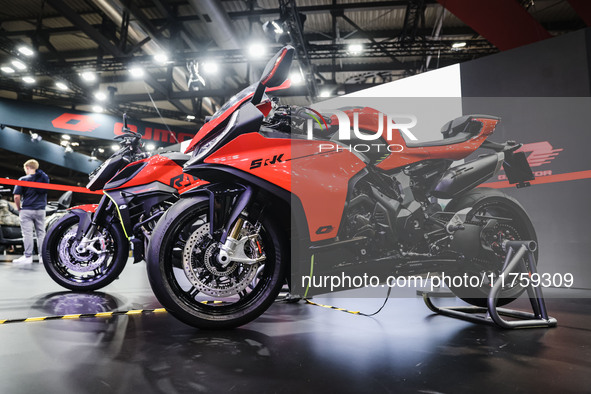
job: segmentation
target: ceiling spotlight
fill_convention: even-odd
[[[154,56],[154,60],[158,63],[160,64],[164,64],[168,62],[169,58],[168,58],[167,54],[163,53],[159,53]]]
[[[263,57],[266,53],[266,46],[260,43],[254,43],[249,46],[248,51],[249,57],[254,58],[259,58]]]
[[[65,147],[69,145],[70,145],[69,141],[65,140],[61,140],[60,143],[60,145]]]
[[[25,83],[30,84],[34,83],[36,82],[35,78],[34,78],[30,76],[26,76],[22,78]]]
[[[14,60],[11,62],[17,69],[22,70],[26,69],[28,67],[25,64],[18,60]]]
[[[121,147],[117,144],[112,144],[111,147],[112,151],[118,151],[120,148]]]
[[[42,138],[38,133],[32,132],[30,130],[31,141],[34,142],[38,142],[42,140]]]
[[[359,55],[363,50],[363,46],[360,44],[350,44],[349,46],[348,44],[347,52],[350,54],[355,55]]]
[[[93,105],[92,107],[92,111],[95,112],[100,113],[104,111],[104,108],[102,106],[98,105]]]
[[[97,78],[96,74],[94,72],[90,71],[84,71],[86,72],[82,72],[80,75],[82,79],[88,82],[92,82],[96,80]]]
[[[12,68],[7,66],[4,66],[0,68],[2,71],[3,72],[9,74],[13,73],[16,71]]]
[[[101,101],[105,101],[107,99],[107,95],[103,92],[100,91],[96,91],[94,95],[97,100]]]
[[[330,97],[331,94],[329,90],[324,90],[320,93],[320,97]]]
[[[98,152],[102,154],[103,153],[105,152],[104,148],[98,148]]]
[[[73,151],[72,147],[68,144],[69,145],[65,146],[64,152],[67,153],[72,153]]]
[[[146,145],[146,149],[147,151],[151,151],[155,149],[155,145],[150,143]]]
[[[56,82],[56,87],[61,90],[64,91],[68,89],[68,87],[65,83],[61,82]]]
[[[285,25],[284,21],[280,19],[275,20],[271,20],[263,23],[262,27],[263,31],[267,37],[276,42],[280,42],[286,36],[284,27]]]
[[[129,71],[132,76],[132,77],[137,78],[141,77],[144,75],[144,71],[143,68],[136,66],[131,68],[130,67]]]
[[[67,134],[65,134],[60,137],[64,140],[68,140],[68,142],[71,138],[71,136]]]
[[[79,146],[79,142],[71,142],[70,145],[75,147],[78,146]]]
[[[216,63],[210,62],[206,62],[202,64],[202,66],[204,73],[210,74],[214,74],[217,73],[218,69],[218,64]]]
[[[454,42],[456,43],[452,44],[452,48],[458,49],[461,48],[465,47],[468,44],[465,42]]]
[[[293,71],[289,76],[289,78],[292,84],[294,85],[298,85],[302,83],[303,82],[303,78],[300,72],[298,71]]]
[[[186,119],[190,121],[190,120],[194,120],[196,117],[193,115],[188,115],[187,114]]]
[[[26,46],[23,45],[18,48],[18,51],[24,55],[29,57],[34,55],[35,52],[30,48]]]
[[[273,28],[275,33],[278,34],[283,34],[284,32],[283,28],[282,28],[277,21],[271,21],[271,24]]]

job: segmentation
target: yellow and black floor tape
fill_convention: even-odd
[[[159,313],[167,312],[165,308],[157,308],[155,309],[139,309],[123,311],[117,311],[94,313],[73,314],[23,318],[11,319],[0,319],[0,324],[18,323],[25,322],[33,322],[55,320],[68,320],[86,318],[96,318],[117,316],[124,315],[133,315]],[[363,316],[372,316],[380,312],[384,307],[388,299],[390,292],[389,290],[382,306],[375,312],[370,314],[366,314],[359,311],[354,311],[343,308],[322,304],[314,302],[307,298],[302,298],[306,303],[312,305],[335,310],[351,314]],[[201,304],[224,304],[224,301],[202,301]]]
[[[335,310],[343,312],[360,316],[370,317],[375,315],[379,313],[385,306],[389,298],[392,289],[393,288],[389,287],[384,301],[381,307],[376,311],[372,313],[365,313],[358,311],[353,311],[343,308],[327,305],[316,303],[307,298],[302,299],[308,304]]]
[[[359,311],[353,311],[342,308],[337,307],[328,305],[321,304],[313,302],[308,299],[304,299],[304,301],[308,304],[326,308],[333,309],[335,310],[358,315],[363,314]]]
[[[156,309],[142,309],[122,311],[103,312],[97,313],[79,314],[57,315],[50,316],[36,317],[13,319],[8,319],[0,320],[0,324],[16,323],[25,322],[32,322],[52,320],[66,320],[84,318],[110,317],[114,316],[123,315],[132,315],[152,313],[157,313],[166,312],[166,308],[158,308]]]

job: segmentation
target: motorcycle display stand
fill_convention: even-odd
[[[530,328],[548,328],[557,326],[557,319],[548,316],[541,288],[539,286],[534,287],[530,280],[526,289],[533,309],[533,313],[503,308],[497,308],[497,303],[502,287],[502,280],[497,280],[490,291],[487,301],[487,308],[481,307],[439,307],[434,305],[431,299],[446,293],[430,292],[420,292],[427,307],[434,312],[445,316],[457,318],[473,322],[493,325],[505,329]],[[501,274],[509,273],[521,263],[523,257],[527,252],[530,275],[537,274],[537,269],[534,255],[537,245],[535,241],[505,241],[502,245],[507,254]],[[500,315],[515,318],[520,320],[505,320]]]

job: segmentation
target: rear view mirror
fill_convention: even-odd
[[[288,77],[295,50],[293,47],[288,45],[284,47],[267,63],[260,80],[260,84],[268,88],[280,86]]]

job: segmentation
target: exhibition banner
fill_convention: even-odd
[[[111,140],[116,136],[122,134],[123,123],[121,118],[101,113],[91,113],[32,103],[6,99],[0,99],[0,124],[7,126],[20,127],[51,132],[85,136],[100,139]],[[152,141],[158,144],[172,144],[192,138],[198,127],[193,130],[172,126],[168,129],[161,124],[129,119],[128,126],[131,130],[138,132],[143,135],[143,139]]]

